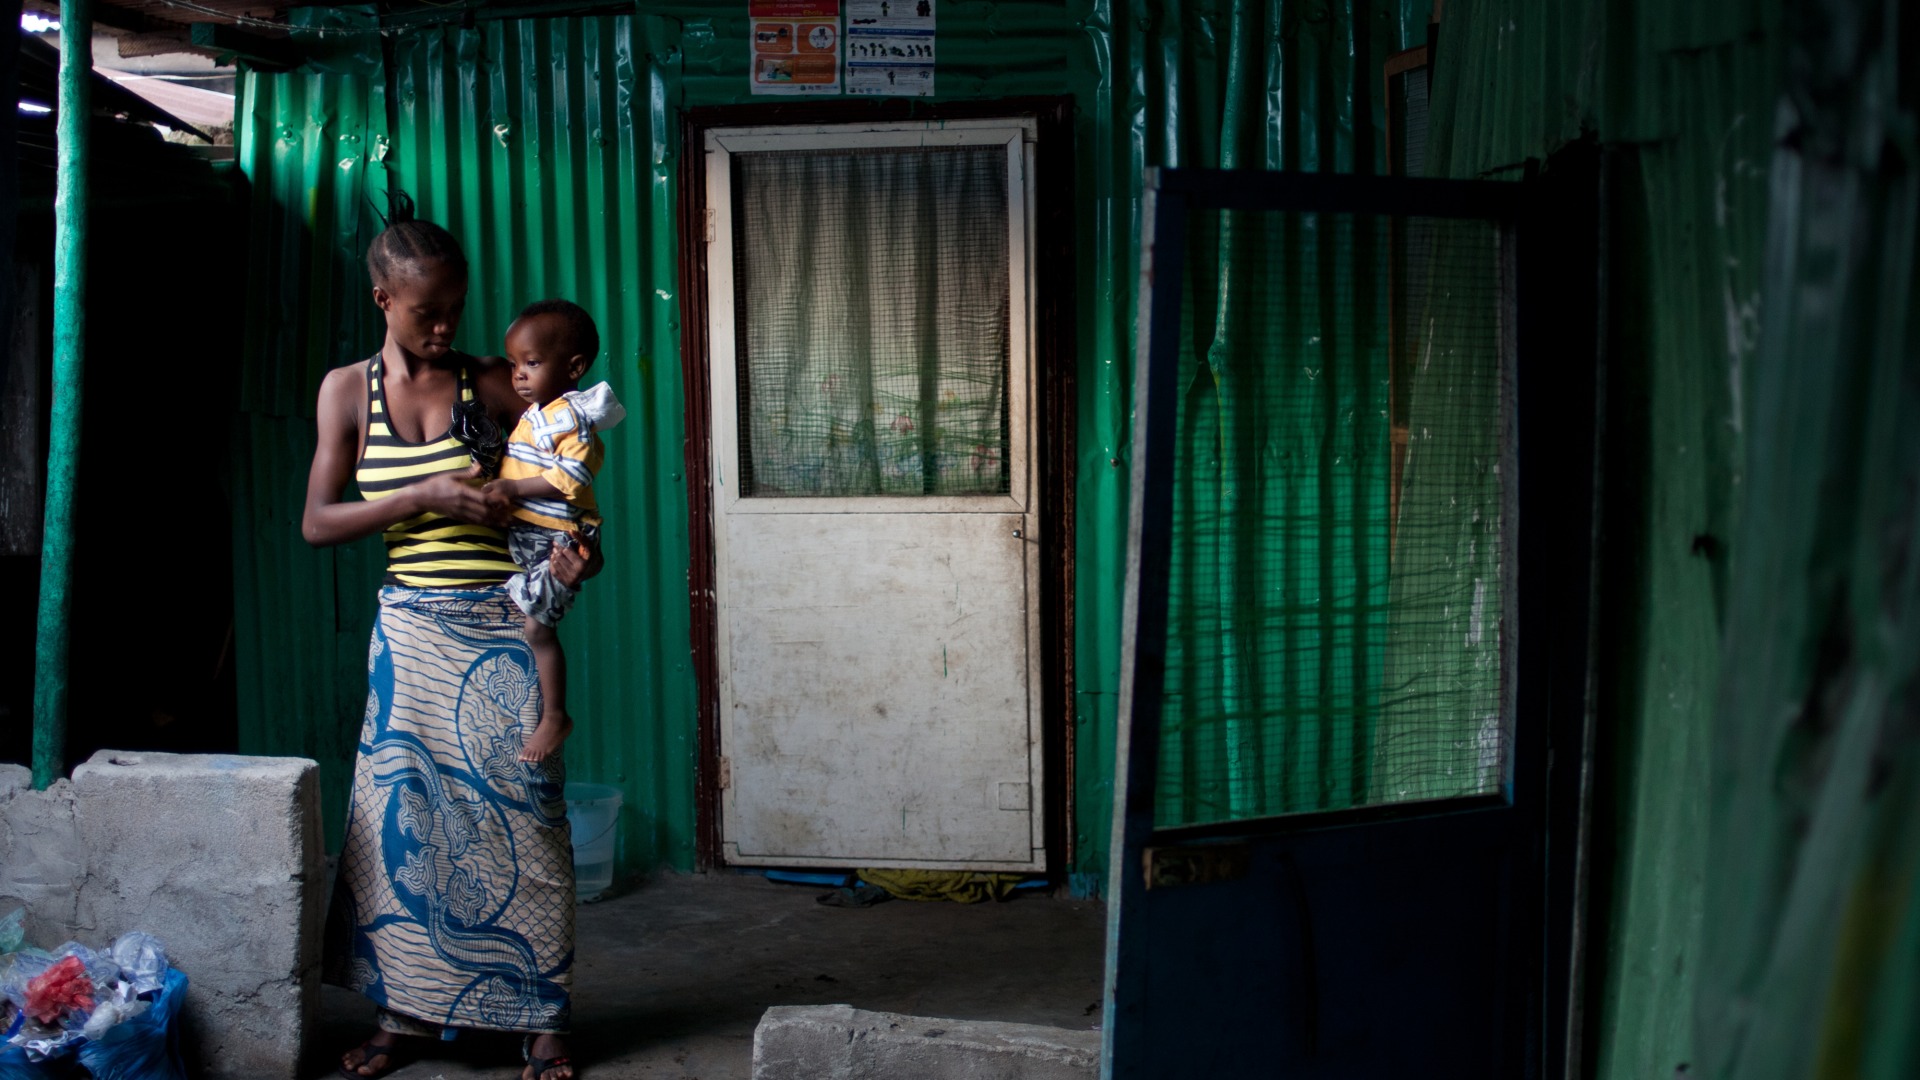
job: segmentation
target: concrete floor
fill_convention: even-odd
[[[862,909],[833,908],[815,902],[825,887],[773,883],[755,875],[663,875],[632,890],[579,908],[573,1049],[581,1080],[680,1078],[687,1080],[749,1080],[753,1029],[769,1006],[836,1003],[930,1017],[1010,1021],[1083,1029],[1100,1026],[1105,907],[1097,902],[1059,900],[1025,891],[1009,902],[970,905],[893,901]],[[403,1080],[468,1080],[517,1076],[519,1040],[471,1031],[390,1075]],[[327,986],[303,1075],[332,1076],[340,1053],[371,1034],[371,1006],[354,993]]]

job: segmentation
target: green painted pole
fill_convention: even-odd
[[[48,459],[36,646],[33,758],[34,788],[45,789],[64,772],[67,714],[74,533],[74,498],[81,447],[81,394],[85,353],[85,309],[87,214],[86,177],[89,154],[91,107],[91,0],[62,0],[57,129],[58,166],[55,205],[55,295],[50,444],[62,450]]]

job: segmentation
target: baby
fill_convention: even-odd
[[[573,726],[565,706],[565,662],[555,627],[578,593],[551,576],[549,557],[556,543],[596,543],[602,521],[591,484],[604,456],[597,433],[615,427],[626,413],[605,381],[581,392],[577,384],[599,351],[598,331],[587,311],[567,300],[539,301],[526,307],[508,330],[504,342],[515,391],[531,404],[509,437],[496,486],[515,502],[508,538],[510,554],[522,571],[507,581],[508,592],[526,616],[526,635],[535,655],[544,704],[541,719],[532,737],[524,741],[519,760],[540,762],[558,750]]]

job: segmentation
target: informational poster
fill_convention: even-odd
[[[935,0],[847,0],[846,65],[848,94],[931,97],[935,86]]]
[[[841,53],[840,0],[748,0],[752,30],[751,82],[755,95],[839,94]]]

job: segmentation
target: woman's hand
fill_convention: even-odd
[[[549,556],[550,570],[554,578],[570,589],[578,588],[581,583],[600,572],[604,565],[604,559],[597,544],[590,546],[579,533],[570,533],[568,543],[554,545]]]
[[[518,498],[511,482],[496,479],[484,482],[479,490],[482,498],[486,503],[490,514],[499,514],[497,519],[489,518],[493,523],[504,525],[509,524]]]
[[[434,512],[460,522],[503,527],[510,517],[512,502],[500,492],[490,492],[482,483],[482,473],[477,465],[459,475],[449,473],[432,476],[403,490],[412,496],[421,510]]]

